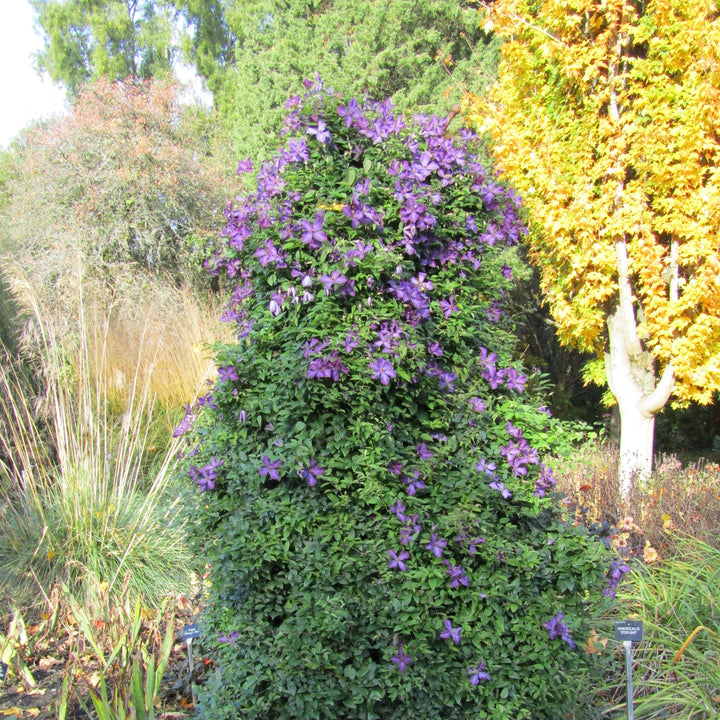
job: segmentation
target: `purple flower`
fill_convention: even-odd
[[[484,400],[476,396],[470,398],[470,404],[473,410],[476,412],[482,413],[486,410],[487,406]]]
[[[276,317],[281,313],[284,300],[283,295],[275,292],[272,292],[269,300],[268,309],[271,314]]]
[[[337,109],[337,114],[344,119],[345,126],[350,128],[354,120],[359,120],[362,115],[360,108],[355,98],[352,98],[348,101],[347,106],[340,105]]]
[[[192,413],[190,406],[187,402],[185,406],[186,412],[180,424],[174,428],[172,436],[178,438],[190,430],[195,419],[195,417]]]
[[[409,559],[409,553],[405,550],[401,550],[399,553],[394,550],[388,550],[388,554],[390,558],[387,566],[391,569],[397,569],[402,572],[406,570],[407,568],[405,560]]]
[[[493,478],[496,467],[495,463],[491,462],[488,463],[485,459],[481,458],[475,466],[475,469],[480,472],[484,472]]]
[[[237,170],[237,174],[248,173],[253,170],[253,165],[249,157],[239,162]]]
[[[392,662],[395,663],[399,672],[403,673],[412,660],[412,657],[404,652],[403,647],[399,642],[398,647],[396,654],[391,659]]]
[[[421,460],[426,461],[433,457],[435,455],[429,450],[424,442],[414,446]]]
[[[324,474],[324,469],[317,465],[315,459],[312,458],[308,467],[299,471],[300,476],[305,479],[310,487],[313,487],[316,483],[319,477]]]
[[[489,487],[499,492],[504,499],[510,499],[512,496],[512,492],[501,482],[494,480],[489,485]]]
[[[564,616],[562,612],[559,612],[549,620],[542,625],[548,632],[549,638],[552,639],[559,637],[570,646],[571,650],[575,648],[575,644],[573,640],[569,629],[564,621]]]
[[[406,519],[404,513],[406,509],[404,505],[400,499],[395,504],[390,507],[390,511],[395,514],[398,519],[403,523]]]
[[[306,133],[311,135],[315,135],[319,142],[325,144],[331,140],[331,133],[327,130],[327,126],[325,122],[319,119],[317,127],[312,126],[306,128]]]
[[[281,464],[280,458],[272,462],[266,454],[262,458],[263,465],[259,469],[259,474],[264,477],[267,476],[271,479],[278,481],[279,477],[278,470]]]
[[[261,265],[264,267],[270,263],[275,263],[280,265],[283,260],[272,240],[268,239],[264,241],[264,246],[257,248],[254,254],[258,259]]]
[[[346,353],[349,354],[355,349],[359,347],[358,336],[357,331],[353,330],[346,335],[344,347]]]
[[[443,354],[443,350],[438,341],[428,342],[428,352],[433,355],[440,358]]]
[[[226,635],[218,635],[217,642],[220,643],[228,643],[234,647],[236,642],[240,635],[239,631],[233,631]]]
[[[324,223],[324,213],[316,213],[313,223],[311,224],[309,220],[304,219],[300,221],[301,230],[303,231],[301,235],[301,240],[309,246],[313,250],[318,250],[321,246],[322,242],[327,241],[327,236],[323,229]]]
[[[494,370],[497,359],[497,355],[494,353],[488,353],[487,349],[481,346],[478,360],[481,366],[487,369],[493,368]]]
[[[616,594],[616,590],[622,578],[623,574],[631,572],[631,567],[627,564],[622,563],[618,561],[613,561],[607,575],[608,579],[608,587],[603,591],[603,595],[614,598]]]
[[[386,358],[378,358],[377,360],[369,364],[369,368],[371,371],[371,378],[380,380],[381,384],[388,385],[392,378],[396,377],[396,373],[391,363]]]
[[[443,561],[447,566],[447,572],[450,576],[451,580],[450,585],[451,588],[456,588],[460,585],[469,586],[469,579],[460,565],[454,566],[448,561]]]
[[[459,312],[459,310],[455,303],[454,296],[455,295],[451,295],[448,300],[440,300],[439,304],[445,318],[449,318],[453,313]]]
[[[468,553],[473,556],[477,551],[477,545],[481,544],[485,542],[484,538],[479,536],[475,539],[469,542],[468,547]]]
[[[505,278],[510,279],[512,278],[512,268],[505,263],[501,269],[501,273]]]
[[[447,545],[447,540],[444,538],[438,538],[435,533],[431,533],[430,541],[428,543],[425,547],[428,551],[429,550],[439,559],[442,555],[443,550]]]
[[[506,387],[510,390],[514,390],[518,392],[523,392],[525,385],[527,381],[527,377],[513,368],[508,368],[505,372],[505,381]]]
[[[477,666],[468,668],[467,673],[469,678],[469,682],[473,685],[479,685],[480,681],[490,681],[490,675],[486,671],[486,666],[484,662],[480,662]]]
[[[324,274],[319,278],[324,287],[324,292],[326,296],[330,295],[333,285],[344,285],[347,281],[346,276],[337,270],[333,270],[330,275]]]
[[[394,460],[389,462],[388,468],[391,473],[397,476],[401,476],[403,465],[404,464],[402,461]]]
[[[246,422],[247,418],[247,413],[245,409],[241,409],[238,414],[238,420],[241,424],[242,423]]]
[[[403,480],[407,487],[407,491],[409,496],[414,496],[418,490],[425,489],[426,487],[425,483],[420,479],[420,473],[418,470],[414,470],[412,478],[408,477],[404,477]]]
[[[441,639],[452,639],[455,645],[460,645],[460,636],[462,628],[459,625],[457,628],[453,628],[451,621],[446,619],[444,622],[444,628],[440,635]]]
[[[499,322],[499,321],[502,316],[502,311],[500,306],[498,302],[494,301],[491,305],[487,312],[487,316],[489,321],[495,323]]]
[[[206,492],[215,488],[215,480],[218,474],[218,468],[224,464],[224,460],[218,460],[213,456],[208,464],[199,469],[193,466],[190,469],[188,473],[195,481],[202,492]]]
[[[295,163],[309,160],[309,155],[306,141],[302,138],[297,139],[292,139],[288,142],[287,151],[287,158],[289,162],[295,162]]]
[[[554,477],[552,469],[548,467],[543,463],[540,464],[541,472],[535,481],[535,490],[534,495],[541,498],[545,496],[546,492],[554,487],[556,483],[556,478]]]
[[[224,366],[218,368],[218,374],[220,381],[226,382],[231,381],[235,381],[239,380],[239,377],[234,366]]]

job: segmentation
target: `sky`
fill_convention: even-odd
[[[35,32],[33,25],[34,14],[28,0],[0,0],[3,21],[0,25],[0,147],[6,148],[19,131],[36,120],[49,118],[64,112],[64,91],[53,84],[49,77],[41,78],[33,68],[33,53],[42,48],[42,37]]]

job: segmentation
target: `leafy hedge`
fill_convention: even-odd
[[[477,161],[478,138],[464,129],[451,136],[443,119],[420,116],[406,122],[386,103],[340,99],[318,79],[288,103],[285,146],[255,173],[256,188],[237,198],[227,212],[227,228],[208,265],[234,284],[225,319],[237,324],[238,342],[217,348],[218,380],[208,395],[188,415],[177,432],[187,432],[196,414],[187,469],[197,485],[196,545],[211,566],[212,595],[204,626],[218,664],[201,697],[200,718],[384,718],[418,720],[441,718],[558,718],[573,707],[597,661],[581,649],[607,582],[605,549],[580,528],[564,525],[551,494],[554,478],[540,457],[564,437],[562,426],[525,398],[526,375],[511,360],[512,324],[501,306],[518,261],[515,247],[524,229],[518,216],[519,200]],[[240,162],[239,173],[253,173],[250,160]]]

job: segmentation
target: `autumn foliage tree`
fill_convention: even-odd
[[[79,254],[85,265],[109,280],[120,265],[154,275],[169,276],[178,284],[199,277],[203,265],[195,249],[217,233],[218,212],[225,203],[222,174],[214,170],[208,143],[202,140],[202,119],[193,118],[193,111],[179,105],[179,85],[165,80],[114,82],[103,78],[85,88],[69,116],[26,133],[15,145],[5,186],[8,201],[0,214],[0,236],[4,249],[21,262],[37,284],[61,289]]]
[[[466,96],[468,120],[492,133],[495,156],[504,175],[521,191],[531,216],[530,252],[542,273],[542,286],[563,343],[598,353],[607,382],[619,405],[622,424],[620,456],[621,496],[629,497],[633,480],[650,474],[655,414],[673,397],[677,403],[709,403],[720,385],[720,16],[716,0],[499,0],[482,8],[482,23],[508,39],[502,51],[499,80],[487,97]]]

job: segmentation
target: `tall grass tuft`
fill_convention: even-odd
[[[639,720],[662,718],[668,720],[709,720],[720,715],[720,576],[720,549],[695,538],[677,537],[675,545],[677,552],[672,559],[657,565],[637,568],[619,596],[626,612],[643,621],[645,638],[634,646],[635,717]],[[611,689],[616,699],[622,703],[625,679],[623,675]],[[613,718],[625,717],[624,708],[616,706],[617,714],[608,714]]]
[[[48,597],[53,586],[63,583],[90,608],[97,605],[99,597],[124,595],[131,603],[136,598],[156,606],[167,593],[186,588],[191,568],[189,554],[184,542],[184,522],[172,480],[180,446],[173,440],[149,477],[145,460],[153,418],[152,371],[129,376],[123,404],[111,406],[105,371],[108,360],[106,340],[110,326],[110,317],[101,325],[92,325],[83,298],[82,290],[78,294],[77,322],[73,333],[64,333],[61,344],[28,281],[18,280],[23,302],[30,313],[39,340],[41,370],[45,383],[44,411],[39,412],[22,378],[6,363],[0,370],[0,401],[2,457],[11,458],[0,466],[0,589],[25,604],[40,595]],[[152,367],[156,353],[140,342],[135,367]]]

